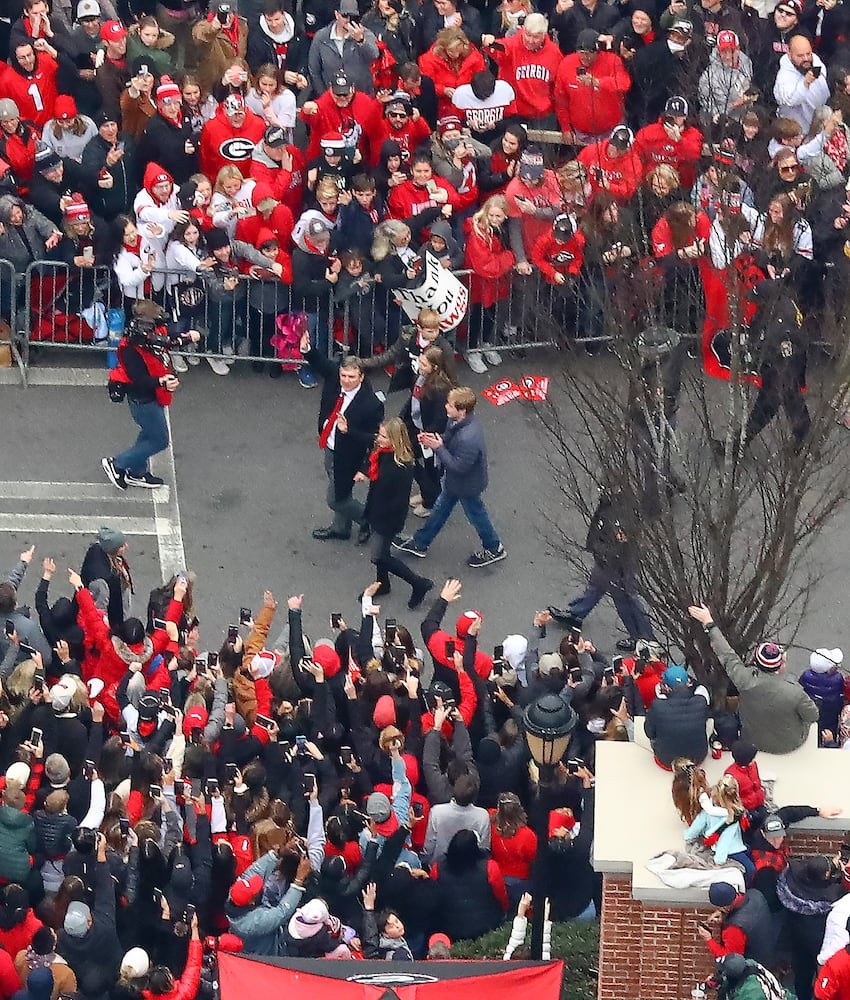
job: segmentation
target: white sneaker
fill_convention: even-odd
[[[477,353],[469,353],[464,357],[470,369],[477,374],[485,374],[488,370],[487,366],[484,361],[481,355]]]
[[[250,345],[247,338],[241,338],[237,345],[236,354],[241,357],[250,356]]]
[[[199,365],[201,360],[196,353],[197,349],[197,345],[192,344],[186,353],[185,358],[187,364],[194,367]]]
[[[496,366],[500,365],[502,363],[502,359],[499,353],[495,350],[491,350],[484,351],[484,358],[489,365]]]
[[[208,356],[206,360],[208,361],[209,365],[215,374],[220,376],[224,376],[230,374],[230,367],[224,360]]]
[[[429,517],[432,511],[425,507],[421,503],[412,508],[411,513],[416,517],[424,519]]]
[[[173,353],[171,358],[173,370],[178,373],[184,373],[188,371],[188,367],[185,358],[182,354]]]
[[[223,360],[226,365],[230,366],[234,364],[236,359],[233,348],[230,344],[222,346],[222,354],[225,356]]]
[[[412,508],[418,506],[422,504],[422,496],[420,492],[417,492],[410,497],[409,502],[409,507]]]

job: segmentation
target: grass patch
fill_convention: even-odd
[[[552,958],[565,959],[565,971],[560,1000],[595,1000],[597,991],[599,935],[599,921],[589,921],[554,923],[552,930]],[[477,939],[455,942],[452,947],[452,957],[466,959],[501,959],[510,934],[510,923]]]

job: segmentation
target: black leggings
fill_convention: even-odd
[[[423,579],[411,570],[407,563],[393,555],[391,547],[392,537],[373,534],[371,542],[371,561],[375,564],[378,583],[389,585],[391,573],[414,587]]]

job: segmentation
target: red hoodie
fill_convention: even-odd
[[[487,69],[483,57],[478,49],[472,46],[469,53],[459,66],[452,65],[443,57],[434,52],[436,41],[430,49],[420,56],[418,62],[422,74],[432,79],[438,99],[438,116],[457,114],[450,95],[445,94],[447,89],[453,90],[464,84],[471,83],[474,74]]]
[[[558,46],[547,36],[542,48],[534,53],[524,45],[521,31],[512,36],[498,39],[505,51],[489,49],[488,54],[499,66],[499,78],[508,82],[515,91],[514,110],[521,119],[545,117],[554,111],[554,89],[559,67],[564,58]]]
[[[380,150],[384,141],[391,139],[399,143],[402,151],[402,162],[408,162],[415,151],[421,146],[428,143],[431,135],[428,124],[422,116],[415,121],[409,117],[401,130],[392,127],[386,117],[381,120],[372,150],[372,167],[376,166],[380,159]]]
[[[33,73],[27,74],[18,71],[5,63],[0,63],[0,88],[4,97],[13,99],[18,108],[22,119],[33,122],[41,130],[47,122],[54,117],[54,106],[58,93],[56,80],[59,64],[46,52],[36,52],[36,65]]]
[[[259,251],[263,244],[276,240],[279,244],[279,251],[273,262],[282,264],[283,270],[278,280],[285,285],[292,285],[292,274],[291,257],[283,248],[276,234],[265,225],[257,230],[256,236],[252,242],[254,247]],[[242,273],[249,274],[255,266],[244,259],[239,264],[239,268]],[[269,276],[268,280],[272,280]]]
[[[361,92],[356,92],[351,104],[341,109],[334,102],[332,92],[328,90],[315,101],[317,112],[313,115],[306,115],[303,110],[299,113],[310,129],[310,139],[306,154],[308,161],[317,158],[321,154],[320,139],[330,132],[338,132],[359,149],[364,163],[372,163],[375,156],[375,149],[380,150],[379,138],[383,116],[382,107],[377,100]]]
[[[433,200],[427,187],[417,187],[412,180],[408,180],[393,188],[388,199],[388,212],[390,218],[402,220],[415,216],[429,208],[437,206],[437,202]],[[433,180],[436,185],[448,192],[448,202],[456,212],[461,204],[461,199],[457,191],[450,182],[441,177],[434,175]],[[428,230],[424,228],[421,232],[421,238],[423,242],[428,238]]]
[[[556,284],[555,279],[556,273],[568,276],[577,276],[581,268],[586,239],[583,233],[579,230],[565,242],[557,241],[551,228],[548,232],[544,232],[535,242],[530,255],[530,262],[539,269],[545,280],[551,284]]]
[[[215,116],[206,123],[202,129],[200,143],[200,162],[201,170],[214,184],[220,169],[229,164],[239,167],[244,176],[247,176],[251,159],[255,144],[261,141],[266,127],[263,119],[246,108],[246,117],[241,127],[237,129],[229,122],[222,103],[216,111]]]
[[[284,204],[290,211],[293,218],[300,216],[302,209],[302,195],[305,171],[304,156],[296,146],[289,145],[285,148],[292,158],[292,170],[287,170],[277,164],[271,165],[256,159],[250,160],[249,173],[252,178],[271,189],[273,197]]]
[[[687,190],[693,186],[695,179],[695,166],[701,154],[703,138],[702,133],[694,127],[688,127],[683,130],[681,139],[677,142],[670,138],[660,119],[656,123],[648,125],[638,131],[635,138],[634,149],[642,158],[647,173],[660,164],[668,164],[675,168],[679,174],[682,188]]]
[[[611,157],[608,150],[610,142],[606,139],[585,147],[578,155],[578,159],[585,167],[594,192],[607,191],[621,204],[625,204],[635,195],[644,175],[643,161],[633,147],[627,150],[621,156]]]
[[[257,235],[261,229],[270,229],[277,238],[282,250],[289,248],[294,224],[292,211],[284,204],[278,203],[272,211],[268,220],[258,213],[241,219],[237,223],[235,234],[236,238],[255,246]],[[276,200],[272,188],[265,182],[257,181],[251,193],[251,202],[255,210],[260,201],[267,199]]]
[[[611,52],[598,52],[594,63],[580,77],[577,70],[582,67],[578,53],[573,53],[564,58],[559,69],[555,85],[555,102],[559,123],[563,131],[577,130],[590,135],[600,135],[608,132],[623,121],[625,96],[631,86],[631,79],[619,56]],[[593,79],[596,84],[590,85],[582,81]]]

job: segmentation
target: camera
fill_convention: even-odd
[[[585,766],[584,760],[580,758],[575,758],[567,760],[567,772],[570,774],[577,774],[579,769]]]

